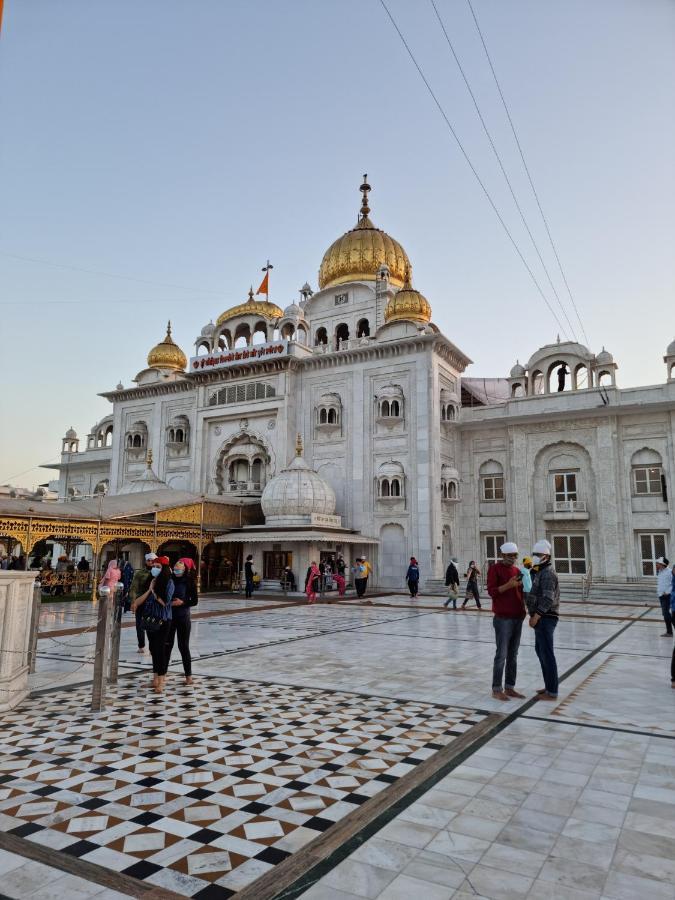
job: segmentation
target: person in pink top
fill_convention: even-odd
[[[100,582],[100,586],[106,586],[110,588],[111,592],[113,592],[117,583],[118,583],[121,578],[121,571],[115,558],[109,562],[107,569]]]
[[[315,602],[317,594],[317,589],[319,585],[321,577],[320,571],[315,561],[312,561],[308,570],[306,580],[305,589],[308,599],[308,603],[311,604]]]

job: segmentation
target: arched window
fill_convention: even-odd
[[[604,370],[599,372],[597,377],[599,386],[612,386],[612,374],[608,371]]]
[[[390,405],[388,400],[383,400],[381,406],[381,416],[386,417],[390,416]]]
[[[108,447],[112,446],[113,428],[112,424],[106,428],[104,442],[104,446]]]
[[[457,500],[459,496],[458,486],[459,480],[459,474],[456,468],[444,463],[441,468],[441,495],[443,500]]]
[[[340,323],[337,327],[335,333],[336,348],[339,349],[342,344],[349,341],[349,326],[345,323]]]
[[[133,445],[133,435],[129,434],[126,439],[126,443],[127,447],[131,448]]]
[[[385,386],[378,392],[377,401],[377,415],[380,420],[386,420],[386,425],[393,425],[397,421],[403,419],[404,400],[402,388],[398,385],[389,384]]]
[[[298,325],[296,335],[297,342],[306,346],[308,342],[307,339],[307,329],[302,325]]]
[[[662,476],[663,472],[661,455],[655,450],[648,448],[644,448],[634,453],[631,459],[632,490],[633,496],[663,496]]]
[[[168,438],[169,442],[174,442],[175,440],[175,432],[173,428],[168,429]]]
[[[511,397],[514,398],[525,397],[525,391],[524,386],[520,383],[514,383],[511,388]]]
[[[377,492],[378,498],[388,500],[398,500],[404,497],[404,493],[405,477],[403,467],[400,463],[392,460],[380,465],[377,476]]]
[[[264,321],[260,321],[255,324],[251,342],[253,345],[257,345],[265,343],[268,341],[267,326]]]
[[[184,441],[184,433],[182,428],[177,428],[175,434],[175,441],[178,443],[183,443]]]
[[[146,447],[147,443],[147,425],[142,421],[136,422],[130,427],[126,437],[126,444],[128,448],[135,449],[141,449]]]
[[[328,409],[328,424],[337,424],[337,412],[334,408]]]
[[[390,483],[388,479],[383,479],[380,484],[380,488],[381,488],[380,492],[382,497],[390,497]]]
[[[400,406],[399,401],[394,399],[390,404],[390,416],[395,417],[400,417]]]
[[[398,478],[393,478],[391,481],[391,496],[397,497],[401,497],[401,486],[400,482]]]
[[[545,389],[544,378],[544,374],[538,370],[532,373],[532,388],[533,386],[532,394],[543,394]]]
[[[269,453],[261,440],[256,436],[240,431],[221,447],[216,464],[215,480],[219,494],[235,493],[241,496],[259,496],[265,485],[270,461]]]
[[[481,490],[480,496],[482,501],[503,501],[505,497],[503,466],[495,460],[488,460],[481,465],[479,471]]]
[[[457,499],[457,486],[455,482],[451,480],[448,485],[447,495],[449,499]]]
[[[319,424],[326,424],[328,421],[328,412],[326,408],[321,408],[319,412]]]
[[[133,436],[133,447],[140,448],[142,445],[142,436],[138,434],[137,434]]]
[[[317,329],[315,336],[315,346],[323,345],[327,345],[328,341],[327,335],[327,331],[325,327],[321,327]]]
[[[204,341],[200,343],[197,347],[197,356],[202,356],[210,354],[210,348],[209,343]]]
[[[441,421],[445,421],[446,419],[446,408],[443,404],[441,407]]]
[[[234,338],[234,349],[240,349],[249,346],[251,342],[251,333],[250,326],[244,322],[238,325],[235,331]]]
[[[322,395],[319,399],[316,409],[316,416],[315,421],[319,427],[325,426],[327,431],[334,432],[337,426],[341,426],[341,420],[342,402],[339,394],[330,392]]]
[[[364,318],[358,321],[357,328],[357,338],[370,337],[370,328],[368,319]]]
[[[288,340],[292,340],[295,333],[295,326],[291,323],[286,323],[281,330],[281,335],[282,339]]]

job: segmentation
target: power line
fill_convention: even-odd
[[[468,155],[461,141],[413,53],[384,0],[379,0],[390,20],[438,109],[467,163],[520,259],[527,271],[538,292],[544,301],[563,333],[567,336],[566,330],[539,284],[535,276],[517,244],[481,178]]]
[[[4,300],[0,301],[0,306],[21,305],[41,305],[45,306],[68,305],[78,305],[85,304],[90,307],[95,308],[102,308],[107,307],[111,304],[126,304],[131,303],[136,305],[153,304],[161,304],[184,303],[188,302],[188,298],[184,297],[180,298],[144,298],[140,300],[136,298],[114,299],[106,299],[105,301],[95,302],[87,298],[83,299],[64,299],[42,300],[25,299],[13,300]]]
[[[546,264],[539,249],[514,190],[500,155],[495,145],[494,141],[481,112],[478,102],[455,50],[437,6],[434,0],[430,0],[432,6],[445,37],[446,41],[455,61],[471,98],[477,114],[505,180],[519,215],[541,264],[561,311],[569,327],[572,337],[577,340],[574,328],[569,318],[554,284]]]
[[[8,477],[5,481],[6,485],[7,484],[15,479],[20,477],[39,468],[43,467],[49,463],[55,462],[60,459],[60,454],[47,461],[48,462],[44,464],[38,464],[32,467],[21,472]]]
[[[554,241],[528,166],[526,162],[520,141],[490,55],[471,0],[467,1],[487,59],[508,120],[510,125],[519,154],[534,196],[552,248],[560,272],[582,332],[588,346],[590,343],[581,319],[576,303],[566,276]]]
[[[222,292],[211,290],[191,287],[169,283],[160,282],[114,273],[67,264],[58,263],[48,260],[0,251],[0,255],[8,258],[74,271],[131,281],[147,285],[167,287],[199,293],[204,293],[217,295],[221,296]]]

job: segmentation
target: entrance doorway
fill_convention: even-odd
[[[282,577],[283,571],[286,566],[292,569],[293,553],[286,551],[263,551],[263,579],[270,580],[280,581]]]

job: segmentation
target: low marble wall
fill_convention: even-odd
[[[30,643],[30,631],[35,574],[19,571],[0,571],[0,713],[16,707],[28,694],[28,654]]]

